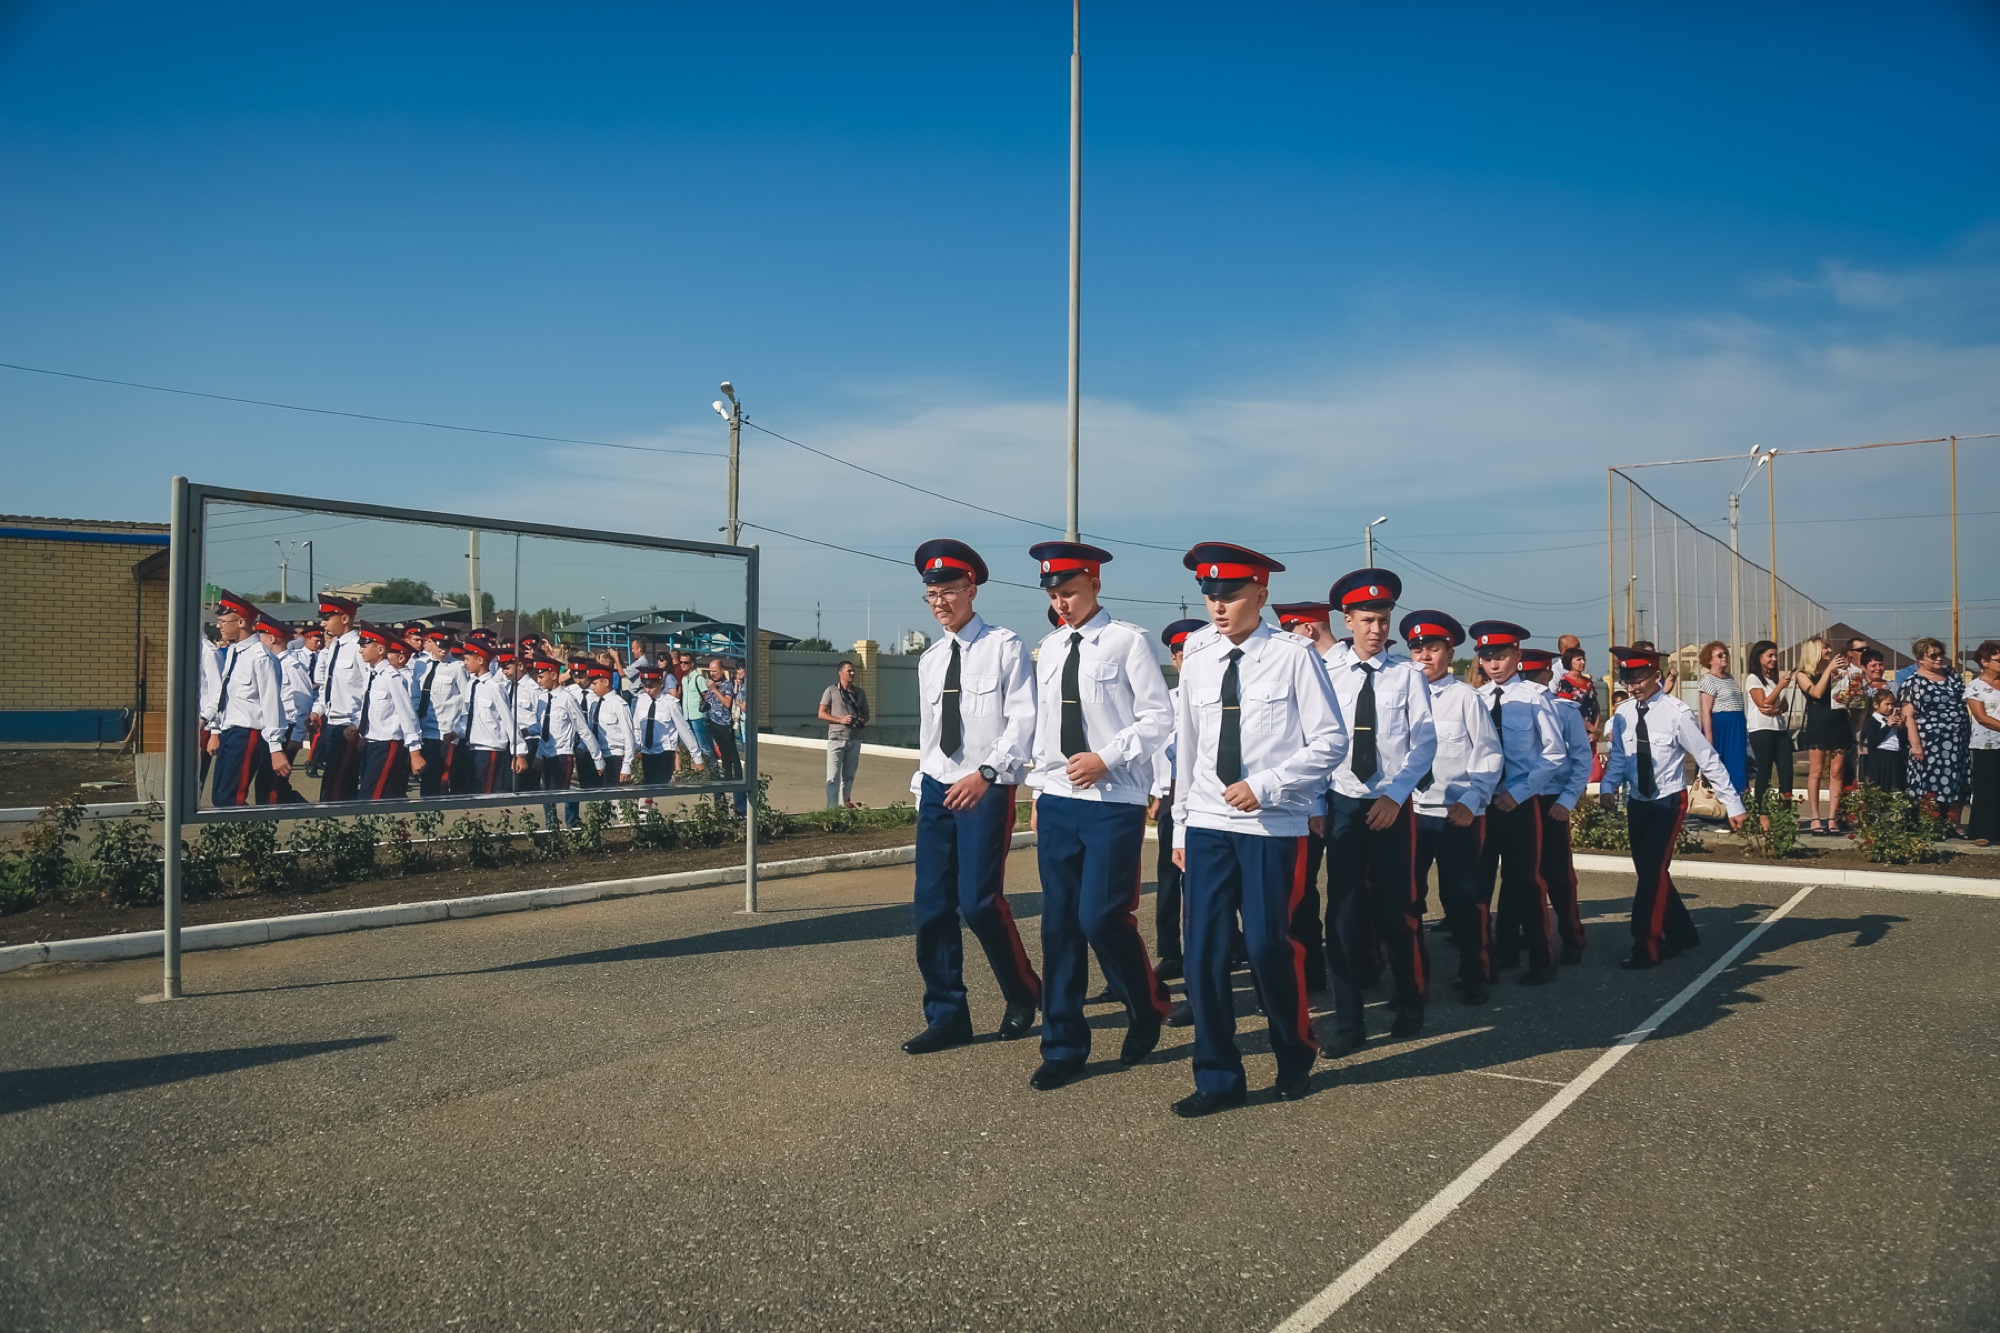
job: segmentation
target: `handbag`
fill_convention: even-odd
[[[1727,810],[1705,779],[1698,777],[1689,788],[1689,798],[1687,812],[1690,816],[1714,820],[1724,820],[1728,818]]]

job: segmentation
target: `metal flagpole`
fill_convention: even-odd
[[[1080,48],[1080,0],[1073,0],[1073,47],[1071,69],[1069,284],[1068,411],[1068,482],[1067,539],[1074,542],[1079,540],[1080,412],[1080,301],[1082,82]]]
[[[1767,469],[1767,481],[1769,500],[1769,550],[1771,601],[1771,638],[1783,651],[1786,646],[1780,632],[1779,609],[1779,579],[1777,571],[1777,554],[1775,504],[1775,459],[1778,451],[1772,450],[1768,456]],[[1799,638],[1803,639],[1807,636],[1802,633]]]
[[[1957,438],[1954,434],[1949,439],[1949,457],[1951,564],[1951,658],[1953,671],[1960,670],[1961,641],[1959,575],[1958,511],[1956,479],[1956,450]]]
[[[1610,648],[1616,641],[1616,608],[1617,586],[1615,551],[1615,485],[1616,469],[1607,468],[1607,671],[1610,670],[1608,662]]]

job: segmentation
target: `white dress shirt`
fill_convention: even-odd
[[[368,681],[368,666],[360,657],[358,632],[351,630],[336,639],[322,651],[315,685],[318,696],[312,710],[330,726],[352,726],[358,722],[362,692]]]
[[[670,752],[678,745],[684,745],[693,756],[697,767],[701,766],[700,748],[692,730],[688,725],[680,701],[663,688],[657,697],[643,689],[633,697],[630,707],[632,724],[639,754],[661,754]],[[651,743],[646,742],[650,721]]]
[[[247,636],[225,647],[213,693],[203,701],[204,718],[211,733],[236,728],[250,728],[259,731],[271,752],[282,750],[285,726],[280,682],[274,657],[255,636]]]
[[[1437,750],[1431,764],[1432,785],[1416,790],[1413,803],[1419,815],[1444,817],[1453,804],[1463,804],[1475,816],[1483,814],[1500,780],[1503,760],[1498,735],[1494,730],[1487,705],[1475,688],[1448,674],[1437,682],[1428,682]]]
[[[630,776],[631,758],[637,747],[636,736],[632,728],[632,713],[624,698],[614,690],[600,697],[593,692],[588,699],[587,720],[604,753],[599,766],[607,770],[616,765],[620,777]]]
[[[464,665],[448,657],[436,659],[426,656],[412,665],[412,670],[420,724],[426,739],[441,740],[447,735],[457,736],[464,732],[465,690],[469,680]],[[428,705],[423,701],[428,690]]]
[[[1153,781],[1151,795],[1164,800],[1172,794],[1176,753],[1175,730],[1171,726],[1164,743],[1155,754],[1153,764]],[[1168,688],[1168,697],[1170,718],[1177,716],[1179,689],[1177,685]],[[1167,813],[1171,817],[1171,809]]]
[[[1745,814],[1745,808],[1713,746],[1702,736],[1695,712],[1677,698],[1657,691],[1644,704],[1656,786],[1655,800],[1676,795],[1686,789],[1684,758],[1691,756],[1730,816]],[[1613,713],[1607,769],[1600,783],[1600,792],[1612,793],[1627,785],[1638,797],[1637,732],[1641,703],[1629,698]]]
[[[402,741],[407,748],[421,748],[422,730],[415,717],[408,667],[399,669],[384,660],[372,666],[366,696],[367,727],[362,738],[369,742]]]
[[[957,632],[946,632],[922,654],[918,666],[920,722],[920,764],[911,784],[911,792],[921,794],[923,776],[931,777],[948,787],[983,766],[993,767],[998,785],[1019,785],[1031,764],[1036,713],[1035,682],[1024,645],[1011,630],[987,624],[976,612]],[[963,742],[958,756],[946,756],[939,747],[944,685],[953,644],[960,648],[960,711]]]
[[[596,765],[603,766],[604,752],[588,722],[586,713],[577,691],[567,686],[559,686],[555,691],[544,691],[538,752],[544,759],[572,755],[581,747]]]
[[[300,650],[272,655],[280,682],[280,696],[283,714],[285,740],[289,742],[302,742],[306,739],[308,722],[316,695],[310,673],[310,655]]]
[[[512,682],[512,697],[514,701],[517,721],[521,728],[530,752],[534,752],[538,749],[539,731],[543,716],[543,697],[545,693],[537,680],[525,675],[518,682]]]
[[[1567,753],[1561,730],[1550,695],[1518,671],[1501,686],[1489,681],[1477,688],[1489,715],[1496,692],[1501,696],[1503,725],[1501,735],[1504,768],[1500,786],[1518,805],[1534,797],[1554,792]]]
[[[1238,646],[1217,633],[1186,641],[1176,706],[1175,847],[1183,847],[1188,827],[1272,836],[1306,835],[1308,819],[1319,811],[1332,772],[1348,751],[1349,735],[1320,655],[1297,637],[1261,624]],[[1228,664],[1227,654],[1238,648],[1239,724],[1243,778],[1261,805],[1255,812],[1239,811],[1222,799],[1225,786],[1215,771],[1221,723],[1221,687]]]
[[[1365,662],[1349,648],[1345,667],[1329,672],[1341,715],[1351,731],[1348,753],[1333,772],[1332,788],[1344,796],[1365,799],[1386,796],[1398,804],[1407,801],[1432,764],[1437,744],[1426,678],[1409,660],[1379,654]],[[1377,772],[1364,784],[1352,771],[1354,754],[1351,739],[1356,720],[1358,700],[1369,673],[1362,668],[1373,667],[1376,719]]]
[[[220,689],[221,665],[227,653],[226,646],[208,641],[204,635],[198,641],[198,690],[197,711],[203,726],[208,727]]]
[[[515,754],[524,753],[525,749],[506,689],[510,683],[502,676],[488,673],[468,677],[466,703],[467,709],[466,738],[473,747]]]
[[[1573,810],[1587,787],[1594,754],[1594,746],[1578,702],[1558,696],[1553,686],[1543,686],[1554,708],[1565,746],[1565,759],[1550,793],[1553,804],[1566,811]]]
[[[1154,780],[1154,758],[1164,747],[1173,727],[1170,697],[1148,633],[1136,625],[1115,621],[1102,608],[1080,627],[1059,626],[1043,640],[1036,658],[1038,712],[1034,737],[1034,763],[1026,779],[1027,785],[1045,794],[1109,803],[1147,805]],[[1082,636],[1076,644],[1079,696],[1086,744],[1108,766],[1104,778],[1087,788],[1073,787],[1066,774],[1067,757],[1062,752],[1063,677],[1072,651],[1071,634]]]

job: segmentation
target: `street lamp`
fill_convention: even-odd
[[[1738,528],[1740,496],[1754,479],[1758,471],[1768,463],[1773,455],[1763,451],[1762,446],[1753,446],[1752,454],[1753,462],[1745,474],[1742,482],[1729,496],[1728,516],[1732,559],[1731,574],[1731,641],[1729,650],[1733,660],[1740,664],[1739,655],[1743,652],[1740,607],[1740,559],[1738,555]]]
[[[1373,529],[1377,526],[1384,524],[1389,520],[1385,514],[1364,527],[1364,542],[1366,554],[1364,563],[1364,567],[1374,567],[1374,548]]]
[[[740,466],[740,433],[743,416],[742,406],[737,399],[731,382],[725,380],[719,386],[727,401],[727,405],[721,400],[713,401],[711,407],[728,423],[730,440],[729,447],[727,519],[726,529],[728,544],[738,545],[739,535],[738,505]]]

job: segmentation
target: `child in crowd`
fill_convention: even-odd
[[[1867,753],[1863,775],[1864,781],[1886,790],[1903,790],[1907,780],[1908,752],[1897,698],[1891,690],[1883,687],[1870,700],[1872,711],[1865,720],[1863,732]]]

